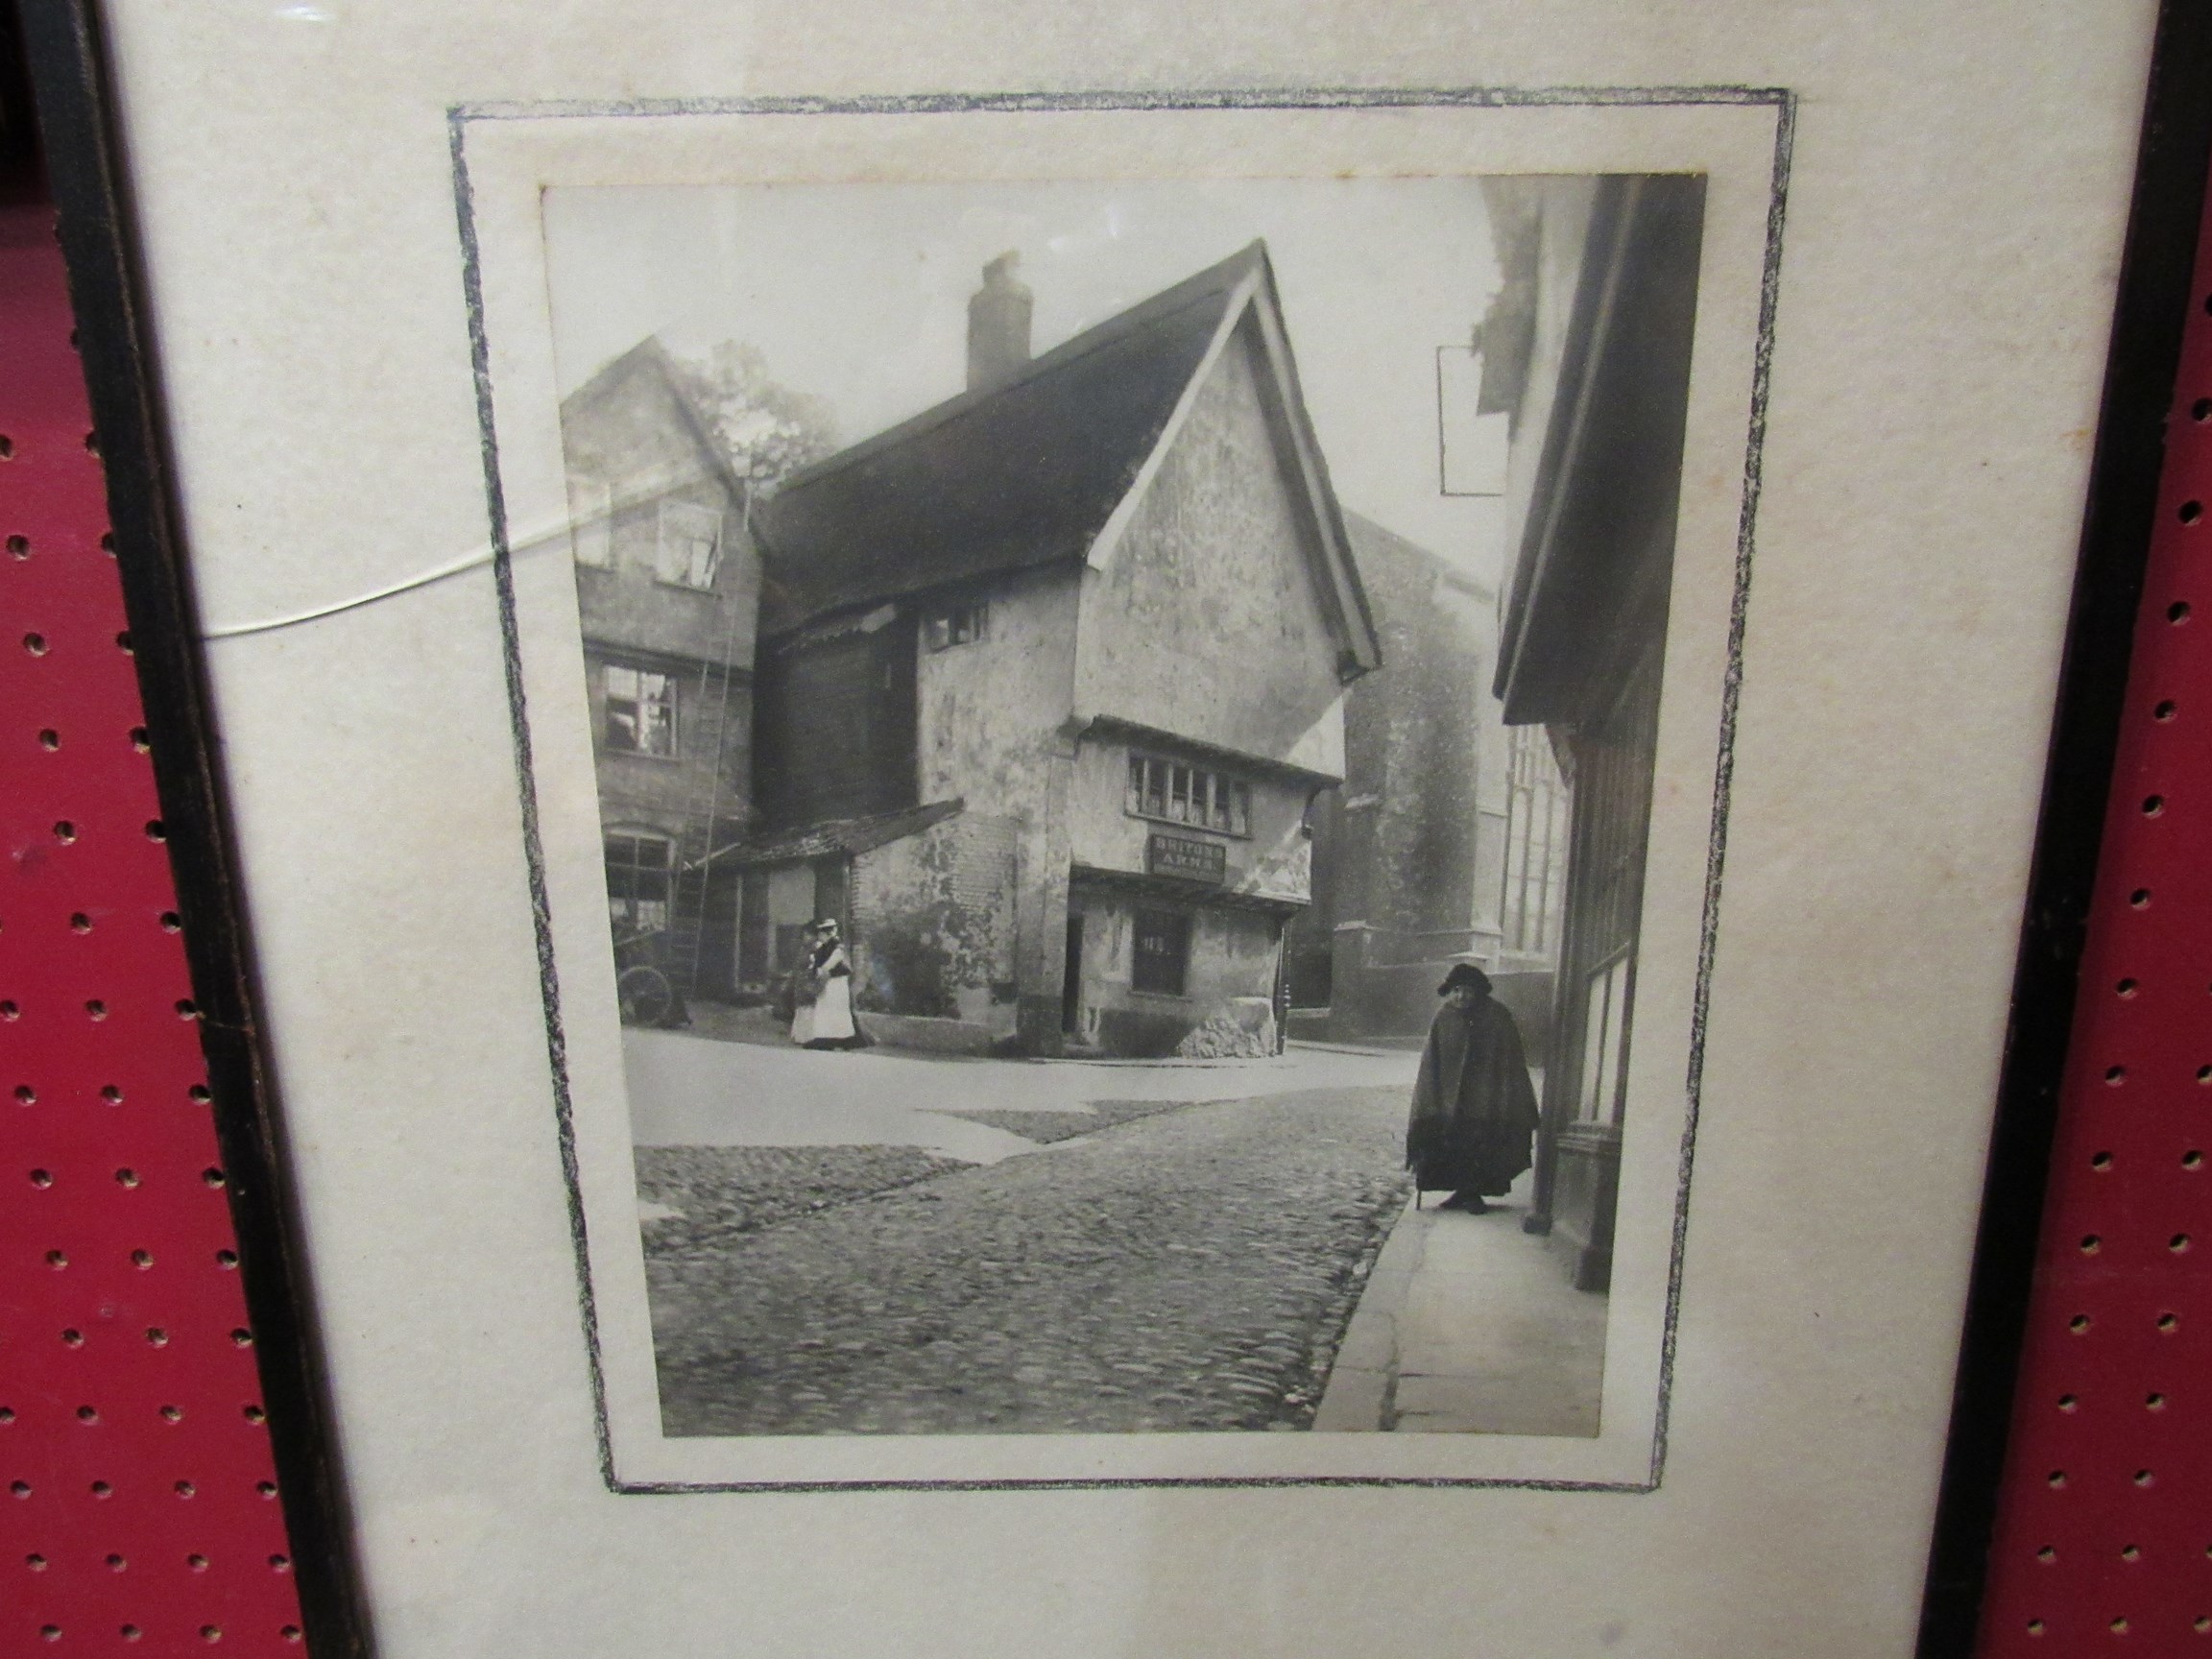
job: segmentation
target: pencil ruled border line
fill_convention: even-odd
[[[558,1138],[574,1251],[600,1477],[614,1495],[1289,1487],[1489,1488],[1554,1493],[1654,1493],[1663,1481],[1798,96],[1785,86],[1286,88],[648,99],[457,103],[447,112],[464,286],[517,779],[523,799],[523,839]],[[473,122],[685,115],[956,115],[1008,113],[1698,106],[1771,107],[1776,120],[1652,1440],[1647,1479],[1627,1482],[1452,1476],[1225,1476],[1099,1478],[813,1479],[816,1480],[624,1481],[615,1471],[574,1125],[496,443],[480,253],[467,156],[467,129]]]
[[[481,252],[475,230],[473,194],[466,164],[465,127],[459,119],[449,119],[449,135],[472,368],[492,548],[492,566],[498,602],[502,657],[520,804],[534,944],[547,1029],[547,1052],[569,1227],[578,1270],[582,1324],[589,1358],[598,1465],[603,1479],[613,1488],[615,1480],[595,1298],[589,1267],[588,1225],[582,1195],[557,966],[538,808],[504,491],[501,479],[482,290]]]
[[[1655,1490],[1663,1473],[1671,1418],[1671,1385],[1689,1215],[1689,1196],[1700,1106],[1711,980],[1716,952],[1753,559],[1756,516],[1763,483],[1762,460],[1767,415],[1788,188],[1792,156],[1796,100],[1786,93],[1779,100],[1747,428],[1735,577],[1732,590],[1698,957],[1694,982],[1690,1053],[1686,1077],[1686,1113],[1679,1152],[1678,1182],[1662,1334],[1660,1381],[1649,1485]]]

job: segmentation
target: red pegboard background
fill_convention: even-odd
[[[0,1653],[299,1653],[299,1616],[205,1083],[115,565],[104,548],[108,514],[50,207],[0,207]]]
[[[1979,1647],[1985,1658],[2103,1652],[2212,1655],[2212,211],[2207,214],[2168,429],[2169,443],[2060,1102],[2053,1170]]]

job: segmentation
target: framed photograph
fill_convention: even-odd
[[[2154,10],[1949,5],[1664,12],[1562,0],[1505,15],[1407,7],[1279,26],[1254,10],[1009,19],[854,4],[709,18],[683,0],[544,18],[316,3],[201,26],[132,2],[105,14],[175,492],[252,959],[266,1116],[342,1521],[380,1651],[718,1652],[739,1628],[761,1651],[1336,1652],[1374,1638],[1529,1652],[1904,1652],[1925,1569]]]
[[[458,167],[481,331],[484,432],[543,911],[544,989],[609,1459],[621,1490],[853,1482],[1465,1480],[1643,1487],[1657,1478],[1689,1167],[1750,534],[1765,293],[1786,183],[1788,101],[1724,91],[1574,109],[1443,96],[1122,100],[456,115]],[[1161,133],[1222,169],[1146,177]],[[705,146],[726,182],[656,182]],[[1684,503],[1685,466],[1737,482]]]

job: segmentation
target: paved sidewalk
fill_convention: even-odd
[[[1543,1239],[1521,1232],[1529,1177],[1525,1175],[1510,1195],[1480,1215],[1407,1206],[1379,1257],[1336,1358],[1312,1426],[1318,1431],[1479,1432],[1545,1436],[1595,1436],[1599,1431],[1607,1298],[1575,1290]]]

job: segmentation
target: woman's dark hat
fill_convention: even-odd
[[[1488,976],[1473,965],[1462,963],[1454,965],[1438,988],[1437,996],[1447,996],[1461,986],[1470,986],[1485,996],[1492,990],[1492,983]]]

